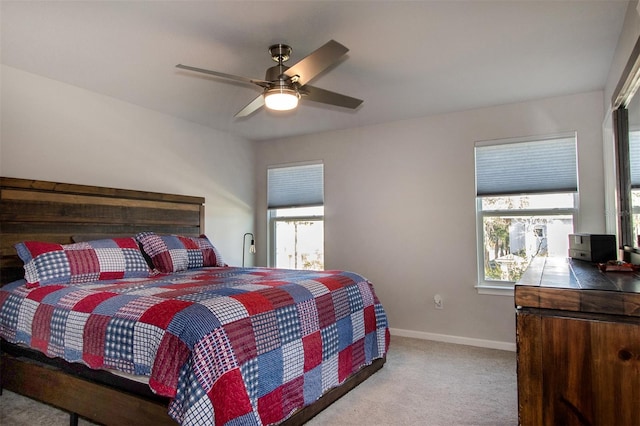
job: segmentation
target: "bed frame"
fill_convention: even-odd
[[[12,245],[27,240],[45,241],[66,244],[74,241],[119,236],[130,236],[142,231],[190,236],[197,236],[204,233],[204,197],[198,197],[21,179],[0,177],[0,286],[23,277],[23,266]],[[36,351],[14,345],[0,339],[0,395],[3,388],[54,406],[69,412],[71,425],[77,425],[78,415],[100,424],[175,425],[175,421],[167,414],[168,398],[157,396],[146,385],[105,372],[47,357]],[[360,370],[339,387],[330,390],[313,404],[300,410],[281,424],[286,425],[301,425],[359,384],[382,367],[387,359],[383,358]]]

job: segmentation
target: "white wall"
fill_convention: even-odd
[[[257,143],[257,217],[258,263],[266,263],[266,170],[268,165],[323,159],[325,166],[325,267],[357,271],[370,279],[389,315],[391,329],[404,334],[445,340],[450,339],[498,347],[513,347],[515,340],[515,310],[512,296],[479,295],[474,287],[477,281],[476,264],[474,141],[551,134],[570,131],[578,131],[580,213],[575,231],[597,233],[604,232],[604,201],[602,153],[603,91],[473,110],[359,128]],[[444,297],[444,310],[435,310],[433,299],[436,292]]]
[[[630,1],[628,5],[622,30],[613,57],[612,62],[605,86],[604,95],[605,110],[611,106],[611,99],[632,51],[640,35],[640,12],[638,9],[638,0]]]
[[[254,229],[254,158],[253,143],[215,130],[59,82],[2,65],[0,172],[2,176],[200,196],[205,197],[206,232],[229,264],[240,265],[242,256],[242,235]]]

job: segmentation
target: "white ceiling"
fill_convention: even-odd
[[[3,64],[253,140],[268,139],[368,125],[383,122],[567,94],[603,89],[624,20],[627,1],[615,0],[405,1],[74,1],[1,1],[1,56]],[[291,45],[293,50],[290,66],[333,38],[350,49],[344,60],[312,81],[312,85],[365,100],[362,106],[354,111],[304,101],[295,112],[277,113],[262,110],[244,119],[234,119],[234,114],[260,93],[261,88],[175,69],[177,63],[260,79],[273,63],[266,49],[277,42]]]

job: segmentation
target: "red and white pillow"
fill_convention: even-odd
[[[221,267],[226,266],[220,254],[205,235],[198,237],[189,237],[174,235],[158,235],[152,232],[144,232],[136,235],[137,241],[141,244],[142,250],[151,258],[153,265],[159,272],[168,273],[184,271],[188,269],[192,269],[210,266],[217,267]]]
[[[74,284],[104,280],[127,278],[150,277],[151,271],[139,248],[137,241],[133,237],[98,240],[64,245],[53,243],[30,241],[18,243],[14,246],[18,255],[24,263],[25,277],[28,287],[32,288],[40,285],[57,284]]]

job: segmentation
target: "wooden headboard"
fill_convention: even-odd
[[[22,179],[0,177],[0,286],[25,276],[22,265],[13,246],[17,242],[29,240],[52,242],[64,244],[71,243],[74,236],[94,239],[119,236],[131,236],[142,231],[153,231],[158,233],[197,236],[204,233],[204,197],[197,197],[91,186]]]

